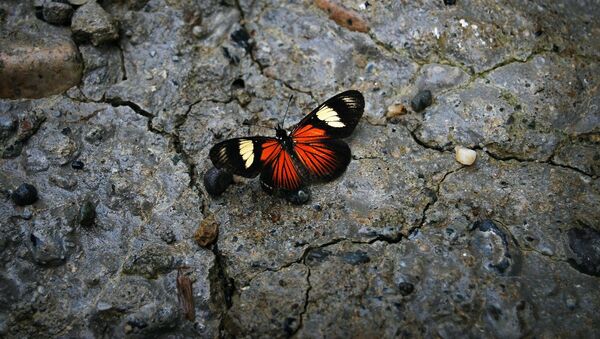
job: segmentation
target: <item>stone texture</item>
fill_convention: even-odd
[[[82,57],[84,65],[84,74],[81,85],[79,87],[83,95],[88,99],[96,101],[103,99],[107,90],[113,85],[125,79],[125,76],[120,51],[117,47],[111,46],[104,46],[96,47],[89,45],[84,45],[79,47]]]
[[[16,99],[21,98],[39,98],[64,92],[71,87],[77,85],[81,78],[83,65],[77,48],[70,38],[53,31],[42,31],[39,27],[34,26],[27,31],[20,27],[6,29],[0,38],[0,80],[0,98]]]
[[[44,20],[49,23],[53,24],[62,25],[66,25],[70,23],[71,17],[73,13],[73,7],[68,4],[54,1],[48,1],[44,3],[42,11]]]
[[[599,337],[598,247],[600,196],[598,141],[600,137],[598,33],[598,6],[589,1],[457,1],[450,7],[443,2],[347,1],[337,2],[334,20],[312,0],[295,2],[139,0],[87,4],[109,21],[119,22],[119,35],[101,33],[107,42],[79,41],[83,70],[82,81],[37,99],[0,100],[0,304],[0,337],[496,337]],[[227,178],[228,187],[205,188],[203,178],[218,182],[207,154],[214,143],[232,137],[275,134],[271,127],[281,123],[292,95],[284,125],[289,128],[328,97],[350,88],[361,90],[366,99],[365,115],[348,141],[353,160],[339,180],[309,187],[310,201],[298,205],[264,194],[257,179]],[[10,0],[0,3],[0,29],[39,38],[44,48],[52,45],[55,37],[69,41],[72,31],[37,20],[34,2]],[[11,191],[25,181],[37,187],[39,198],[33,205],[17,206],[10,199]],[[424,89],[432,92],[433,104],[418,114],[409,109],[411,98]],[[474,164],[466,167],[455,160],[454,147],[469,147],[478,153]],[[356,32],[339,19],[350,14],[363,19],[369,33]],[[200,224],[212,226],[201,231],[202,248],[193,237]],[[29,58],[16,59],[18,67],[29,67]],[[182,274],[192,291],[183,296]]]
[[[118,30],[110,15],[95,1],[90,1],[77,9],[73,15],[71,26],[74,40],[80,43],[86,42],[90,42],[95,46],[116,40],[119,37]]]

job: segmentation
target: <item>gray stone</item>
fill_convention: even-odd
[[[28,171],[33,172],[42,172],[48,170],[49,166],[49,162],[44,152],[38,149],[30,149],[25,153],[26,157],[26,161],[25,166]]]
[[[227,313],[225,321],[228,334],[236,336],[251,336],[255,334],[260,334],[260,336],[279,337],[289,336],[296,332],[300,324],[301,318],[305,305],[305,297],[306,291],[309,287],[307,279],[308,269],[301,264],[295,264],[276,272],[266,271],[256,277],[246,286],[241,286],[241,294],[235,304]],[[264,311],[259,313],[254,312],[256,307],[261,307]]]
[[[597,134],[584,134],[574,140],[568,140],[561,145],[556,151],[552,160],[555,163],[577,169],[589,175],[596,177],[600,176],[600,139]]]
[[[113,85],[123,80],[124,76],[123,71],[123,67],[119,49],[113,46],[101,46],[97,47],[88,45],[84,45],[79,47],[84,63],[84,74],[80,87],[83,94],[89,99],[97,101],[102,99],[109,88]]]
[[[433,101],[432,94],[430,90],[424,90],[420,91],[413,97],[411,101],[411,105],[412,109],[416,112],[420,112],[422,111],[427,107],[431,105]]]
[[[426,90],[426,89],[437,92],[459,86],[465,84],[469,79],[469,75],[459,68],[441,64],[429,64],[424,66],[420,69],[418,77],[416,80],[416,85],[418,90]]]
[[[123,272],[127,274],[132,274],[141,275],[150,278],[156,278],[158,274],[162,273],[163,274],[171,270],[173,263],[173,257],[170,252],[168,247],[161,245],[148,245],[132,251],[125,260],[123,268]]]
[[[67,25],[70,23],[71,17],[73,13],[73,7],[68,4],[55,1],[48,1],[43,4],[43,16],[45,21],[52,24],[61,25]]]
[[[4,115],[0,115],[0,140],[4,141],[10,137],[10,135],[17,131],[17,119],[14,117],[7,114],[2,114]]]
[[[78,8],[73,15],[71,23],[71,28],[74,40],[80,43],[90,42],[95,46],[96,46],[119,39],[118,30],[111,16],[95,1],[90,1]]]

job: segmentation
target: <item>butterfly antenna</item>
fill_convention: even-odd
[[[284,117],[281,125],[282,129],[285,123],[285,120],[287,116],[289,109],[290,104],[294,96],[295,95],[291,94],[289,99],[288,102],[284,116]]]

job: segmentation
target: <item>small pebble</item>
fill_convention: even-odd
[[[32,185],[27,183],[22,183],[16,190],[11,193],[11,198],[16,205],[22,206],[29,205],[35,203],[38,199],[38,193],[36,188]]]
[[[301,205],[309,201],[310,199],[310,191],[309,191],[305,189],[300,189],[300,190],[292,192],[286,195],[286,200],[291,203],[297,205]]]
[[[77,5],[75,6],[83,5],[89,1],[90,0],[68,0],[68,2],[72,5]]]
[[[206,247],[212,244],[216,239],[218,235],[219,227],[218,223],[214,219],[212,216],[204,219],[200,224],[194,235],[195,241],[202,247]]]
[[[74,169],[78,170],[82,170],[84,167],[84,163],[82,161],[78,160],[74,160],[73,162],[72,160],[71,167]]]
[[[85,226],[89,226],[93,225],[96,215],[95,205],[91,202],[91,201],[87,200],[81,205],[79,212],[79,221],[80,225]]]
[[[456,146],[458,147],[455,147],[455,157],[458,162],[465,165],[472,165],[475,161],[477,156],[476,151],[466,148],[460,146]]]
[[[226,171],[218,169],[214,167],[205,173],[203,181],[206,189],[208,193],[214,196],[218,196],[224,192],[233,181],[233,175]]]
[[[411,105],[412,109],[416,112],[420,112],[424,110],[424,109],[432,104],[432,95],[431,91],[427,90],[423,90],[416,94],[411,101]]]
[[[192,28],[192,34],[198,38],[200,38],[204,35],[204,31],[201,26],[197,25]]]
[[[97,310],[100,311],[104,311],[108,310],[112,308],[112,305],[108,303],[100,301],[96,306]]]
[[[388,120],[392,120],[397,117],[403,115],[407,114],[407,110],[405,106],[401,104],[396,103],[389,106],[388,105],[387,111],[385,115]]]

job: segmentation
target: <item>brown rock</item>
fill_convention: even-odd
[[[206,247],[212,244],[216,239],[218,235],[218,231],[219,225],[214,219],[215,218],[211,216],[204,219],[200,224],[200,225],[195,233],[194,238],[197,243],[202,247]]]
[[[46,38],[42,39],[24,34],[9,34],[0,39],[0,92],[0,98],[14,99],[23,98],[39,98],[61,93],[78,84],[81,78],[83,66],[78,49],[72,41],[64,39]]]
[[[352,31],[364,32],[368,32],[369,28],[368,24],[359,14],[352,10],[348,9],[341,5],[333,1],[327,0],[315,0],[315,5],[319,8],[329,13],[329,18],[335,21],[339,25],[348,29]]]
[[[407,114],[407,110],[405,106],[401,104],[391,104],[387,109],[387,110],[385,117],[389,120],[399,116]]]

